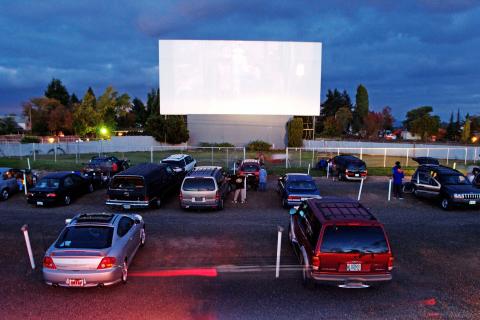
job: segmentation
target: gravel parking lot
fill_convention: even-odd
[[[477,319],[480,312],[480,261],[478,250],[480,239],[480,209],[444,211],[435,203],[416,199],[409,195],[403,200],[387,201],[388,178],[370,176],[364,185],[362,201],[385,225],[396,258],[394,280],[389,284],[375,288],[351,290],[318,285],[313,291],[302,287],[299,271],[291,268],[297,261],[284,233],[282,245],[280,278],[276,280],[274,267],[276,250],[277,226],[288,227],[288,211],[281,208],[279,196],[274,192],[276,177],[269,177],[269,190],[264,193],[248,191],[247,204],[234,204],[229,201],[223,211],[181,211],[174,195],[161,209],[141,211],[147,226],[147,245],[139,252],[130,268],[129,284],[103,288],[79,289],[54,288],[43,284],[40,270],[43,254],[62,228],[65,219],[82,212],[100,212],[109,210],[104,206],[105,190],[98,190],[77,200],[70,207],[34,208],[27,205],[23,195],[17,194],[7,201],[0,203],[0,238],[2,245],[0,256],[0,318],[5,319],[113,319],[312,319],[378,319],[382,318],[403,319],[429,318],[438,319]],[[359,183],[341,182],[318,178],[317,182],[322,195],[337,195],[357,198]],[[30,268],[20,227],[27,222],[29,226],[35,260],[38,266],[34,272]],[[197,276],[178,275],[178,270],[197,273]]]

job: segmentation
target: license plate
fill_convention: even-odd
[[[475,205],[476,203],[476,201],[474,200],[470,200],[469,203],[469,205]]]
[[[195,197],[193,200],[193,202],[204,202],[204,198],[200,197]]]
[[[42,201],[38,201],[37,200],[36,205],[41,206],[45,205],[44,204]]]
[[[85,284],[85,280],[83,279],[67,279],[66,283],[67,283],[68,286],[75,287],[83,287]]]
[[[347,271],[361,271],[361,264],[359,263],[348,263],[347,266]]]
[[[355,174],[355,177],[359,177],[360,175],[359,174]]]
[[[125,209],[130,209],[131,207],[131,205],[129,204],[124,204],[123,207]]]

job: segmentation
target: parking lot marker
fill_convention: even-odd
[[[391,201],[391,195],[392,183],[392,179],[389,179],[389,183],[388,194],[388,201]]]
[[[361,180],[358,194],[357,201],[360,201],[362,192],[364,179],[362,178]]]
[[[24,235],[27,248],[27,250],[29,257],[32,269],[35,269],[35,263],[33,257],[32,249],[31,248],[30,241],[28,233],[28,224],[27,226],[26,224],[22,226],[21,231],[22,231]]]
[[[280,264],[281,243],[283,228],[280,226],[278,226],[278,232],[277,249],[276,268],[276,278],[279,278]]]

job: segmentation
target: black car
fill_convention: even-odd
[[[447,210],[454,206],[465,206],[478,207],[480,204],[480,189],[473,186],[466,176],[459,171],[452,168],[437,164],[431,164],[436,162],[426,160],[427,156],[422,158],[414,158],[420,165],[414,174],[408,187],[415,196],[437,200],[443,209]]]
[[[136,208],[146,208],[152,206],[160,207],[161,203],[165,196],[173,191],[178,191],[182,179],[184,175],[174,171],[170,165],[166,164],[161,164],[145,163],[137,165],[117,174],[111,180],[107,192],[107,198],[106,205],[114,207],[121,207],[125,209]]]
[[[367,178],[367,170],[366,163],[362,160],[354,156],[350,155],[337,155],[332,160],[332,166],[333,174],[337,175],[339,180],[347,181],[348,180],[361,180]]]
[[[82,175],[86,178],[91,180],[95,187],[106,186],[112,176],[129,168],[129,164],[128,160],[121,160],[113,156],[93,156],[89,161],[82,170]]]
[[[94,191],[93,186],[89,179],[84,178],[78,174],[71,172],[58,172],[49,174],[38,181],[34,188],[30,189],[27,195],[27,203],[37,206],[46,206],[56,204],[60,204],[69,205],[73,199],[78,197],[83,194]]]

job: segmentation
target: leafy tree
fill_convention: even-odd
[[[132,102],[132,108],[131,112],[132,112],[135,118],[135,122],[138,127],[145,127],[145,124],[148,118],[148,115],[147,110],[145,106],[142,101],[138,98],[134,98]]]
[[[393,130],[394,117],[393,116],[391,112],[391,108],[387,106],[382,109],[382,120],[383,124],[382,129],[387,130]]]
[[[456,132],[455,125],[453,121],[453,113],[452,111],[449,122],[446,129],[446,138],[449,140],[455,140]]]
[[[97,100],[96,106],[96,110],[100,116],[99,118],[100,120],[99,127],[105,126],[112,130],[116,129],[116,112],[115,107],[116,105],[117,93],[112,86],[108,86],[103,93]]]
[[[1,135],[10,134],[15,134],[23,131],[23,130],[18,124],[15,120],[14,118],[9,116],[10,117],[1,118],[0,121],[0,133]]]
[[[347,107],[342,107],[336,112],[335,117],[336,122],[340,132],[344,133],[348,132],[353,116],[351,110]]]
[[[182,143],[188,141],[189,137],[189,131],[188,131],[184,116],[180,115],[169,115],[165,122],[165,127],[167,142],[171,144],[177,144]]]
[[[358,132],[363,128],[363,119],[368,115],[369,109],[369,99],[367,90],[361,83],[357,88],[356,99],[356,103],[355,108],[353,114],[353,131]]]
[[[72,93],[72,95],[70,97],[69,103],[69,107],[72,107],[79,103],[80,103],[80,101],[76,95],[74,94],[76,93]]]
[[[345,90],[341,93],[336,89],[333,90],[329,89],[326,95],[327,99],[322,103],[321,110],[321,116],[327,117],[334,116],[339,109],[343,107],[348,107],[351,111],[352,107],[351,99],[348,94]]]
[[[158,112],[157,114],[153,114],[149,116],[145,126],[146,132],[154,137],[157,141],[162,142],[166,141],[165,130],[165,121],[164,116],[161,116]]]
[[[147,117],[153,114],[155,114],[159,113],[159,98],[160,100],[159,93],[159,89],[155,90],[156,89],[152,89],[150,93],[147,94],[147,101],[146,105]]]
[[[48,125],[49,130],[54,134],[59,134],[57,133],[62,132],[65,134],[73,134],[73,117],[72,112],[65,107],[65,106],[60,104],[53,109],[49,114]]]
[[[378,132],[381,130],[384,124],[384,117],[383,112],[378,112],[370,111],[364,119],[364,129],[367,136],[371,138],[376,137],[378,136]]]
[[[326,136],[331,137],[339,136],[341,133],[341,127],[338,122],[333,115],[325,119],[324,124],[324,129],[321,133]]]
[[[73,115],[73,126],[76,134],[89,137],[95,136],[100,119],[100,115],[95,108],[96,104],[96,100],[92,90],[89,88],[85,94],[80,104],[76,106]]]
[[[463,128],[462,135],[461,139],[463,143],[468,143],[471,135],[471,121],[469,117],[466,117],[466,119]]]
[[[434,134],[437,134],[440,124],[440,118],[437,116],[432,116],[428,113],[426,113],[412,121],[410,125],[411,127],[411,132],[421,136],[423,141],[427,141],[428,137]]]
[[[457,109],[457,114],[455,126],[455,141],[459,141],[460,140],[461,130],[460,113],[459,109]]]
[[[303,120],[300,118],[292,118],[287,124],[288,146],[289,147],[302,147],[303,145]]]
[[[51,133],[48,125],[51,112],[56,108],[62,104],[56,99],[44,97],[39,98],[33,98],[29,101],[23,104],[23,113],[29,120],[32,134],[41,135],[47,135]]]
[[[406,117],[406,118],[403,122],[403,124],[408,131],[412,131],[412,122],[416,120],[423,117],[425,115],[429,115],[433,110],[434,109],[430,106],[423,106],[411,110],[407,112]]]
[[[49,84],[45,92],[44,93],[45,97],[58,100],[62,105],[67,106],[69,105],[70,97],[68,92],[66,88],[62,83],[61,80],[53,78],[51,82]]]

